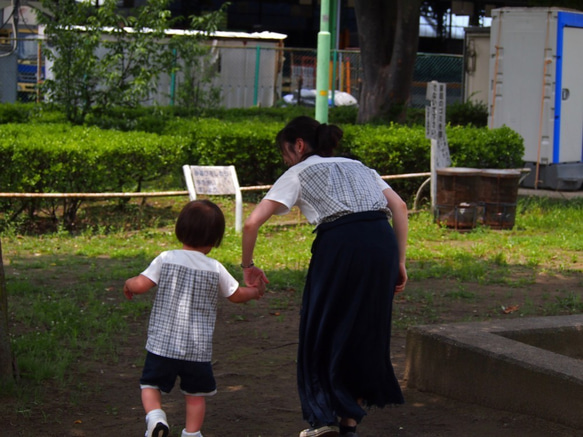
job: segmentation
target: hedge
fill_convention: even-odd
[[[161,134],[138,131],[125,132],[56,122],[0,125],[0,159],[3,164],[0,176],[0,192],[99,192],[142,191],[147,181],[156,190],[184,188],[180,168],[184,163],[204,165],[235,165],[241,186],[272,184],[284,169],[280,155],[274,143],[276,133],[284,126],[284,122],[263,120],[259,117],[247,120],[227,121],[215,118],[172,118],[157,126]],[[389,126],[365,126],[346,124],[343,128],[345,133],[340,154],[357,158],[383,175],[424,172],[430,170],[430,141],[425,138],[424,128],[420,126],[409,127],[393,124]],[[448,127],[447,134],[453,166],[484,168],[514,168],[522,166],[523,142],[519,135],[507,127],[492,129],[473,127]],[[26,210],[32,216],[42,204],[51,206],[55,210],[55,201],[12,200],[4,203],[4,210],[13,211],[13,217]],[[69,201],[63,214],[67,221],[72,221],[81,201]]]

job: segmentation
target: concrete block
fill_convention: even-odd
[[[573,315],[502,320],[497,321],[418,326],[410,328],[407,335],[405,380],[408,387],[431,392],[455,399],[502,410],[537,416],[583,430],[583,315]]]

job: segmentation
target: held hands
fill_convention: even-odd
[[[243,269],[243,273],[244,279],[245,284],[250,287],[256,286],[256,285],[260,279],[264,283],[270,283],[262,269],[255,266],[251,266],[253,267],[248,267]]]
[[[243,268],[244,281],[247,286],[257,288],[258,292],[258,299],[262,297],[266,290],[266,285],[269,281],[266,276],[262,269],[255,266]]]
[[[255,287],[257,289],[258,293],[257,299],[260,299],[265,293],[266,289],[266,285],[264,281],[260,278],[259,278],[256,283],[256,284],[252,286]]]

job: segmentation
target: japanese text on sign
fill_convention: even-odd
[[[426,133],[426,138],[439,140],[445,136],[446,112],[446,84],[433,81],[428,83],[426,98],[430,101],[430,105],[426,107],[425,127]]]
[[[197,193],[209,195],[236,194],[236,190],[231,171],[229,167],[214,167],[210,166],[206,167],[197,167],[193,166],[192,169],[193,182]]]

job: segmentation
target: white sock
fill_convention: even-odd
[[[149,412],[146,416],[146,422],[148,433],[152,431],[158,423],[163,422],[167,427],[167,418],[165,412],[161,409],[154,409]]]
[[[199,431],[192,433],[187,432],[186,429],[183,429],[182,433],[182,437],[203,437],[200,431]]]

